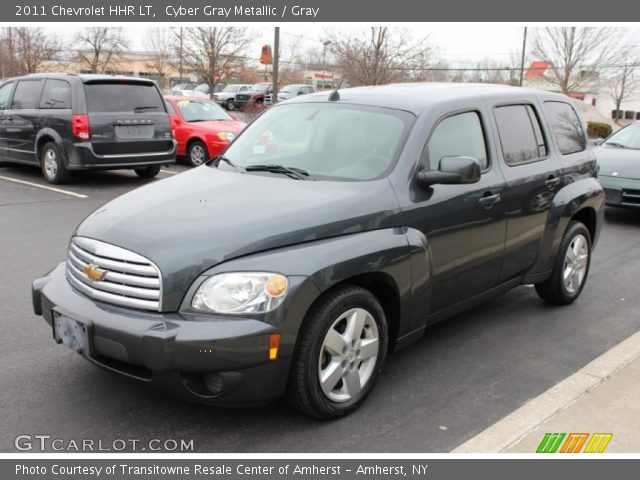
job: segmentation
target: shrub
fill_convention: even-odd
[[[609,136],[612,132],[612,127],[608,123],[600,122],[589,121],[588,123],[587,132],[590,138],[605,138]]]

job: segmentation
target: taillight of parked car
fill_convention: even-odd
[[[87,140],[90,138],[89,117],[85,114],[80,115],[72,115],[72,123],[71,121],[72,129],[72,134],[73,136],[83,140]]]
[[[171,135],[174,140],[176,137],[176,128],[178,121],[177,116],[173,114],[169,113],[170,124],[171,128]]]

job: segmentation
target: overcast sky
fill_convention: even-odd
[[[406,24],[406,28],[418,38],[429,35],[429,46],[436,50],[438,56],[447,60],[451,65],[462,62],[474,62],[487,58],[498,60],[508,63],[512,52],[521,50],[523,28],[509,25],[457,24]],[[281,28],[281,43],[283,53],[297,44],[299,53],[312,47],[320,51],[327,32],[343,30],[355,34],[366,30],[366,25],[359,26],[300,24],[283,24]],[[129,37],[132,50],[145,50],[145,32],[152,28],[156,28],[160,25],[125,27]],[[255,57],[259,58],[260,45],[273,42],[273,26],[251,26],[251,30],[255,33]],[[48,28],[67,40],[71,40],[75,31],[82,27],[66,24]]]

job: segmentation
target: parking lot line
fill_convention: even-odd
[[[71,196],[78,198],[88,198],[88,196],[70,191],[56,188],[38,184],[13,178],[0,175],[0,179],[12,182],[26,185],[47,190]]]
[[[172,175],[180,173],[181,172],[174,172],[162,169],[161,168],[160,172],[165,173],[172,174]]]

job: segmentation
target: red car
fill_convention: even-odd
[[[186,158],[191,166],[197,166],[220,154],[228,145],[245,127],[246,123],[237,121],[235,114],[229,114],[214,102],[206,98],[192,97],[166,96],[175,137],[177,141],[177,156]]]

